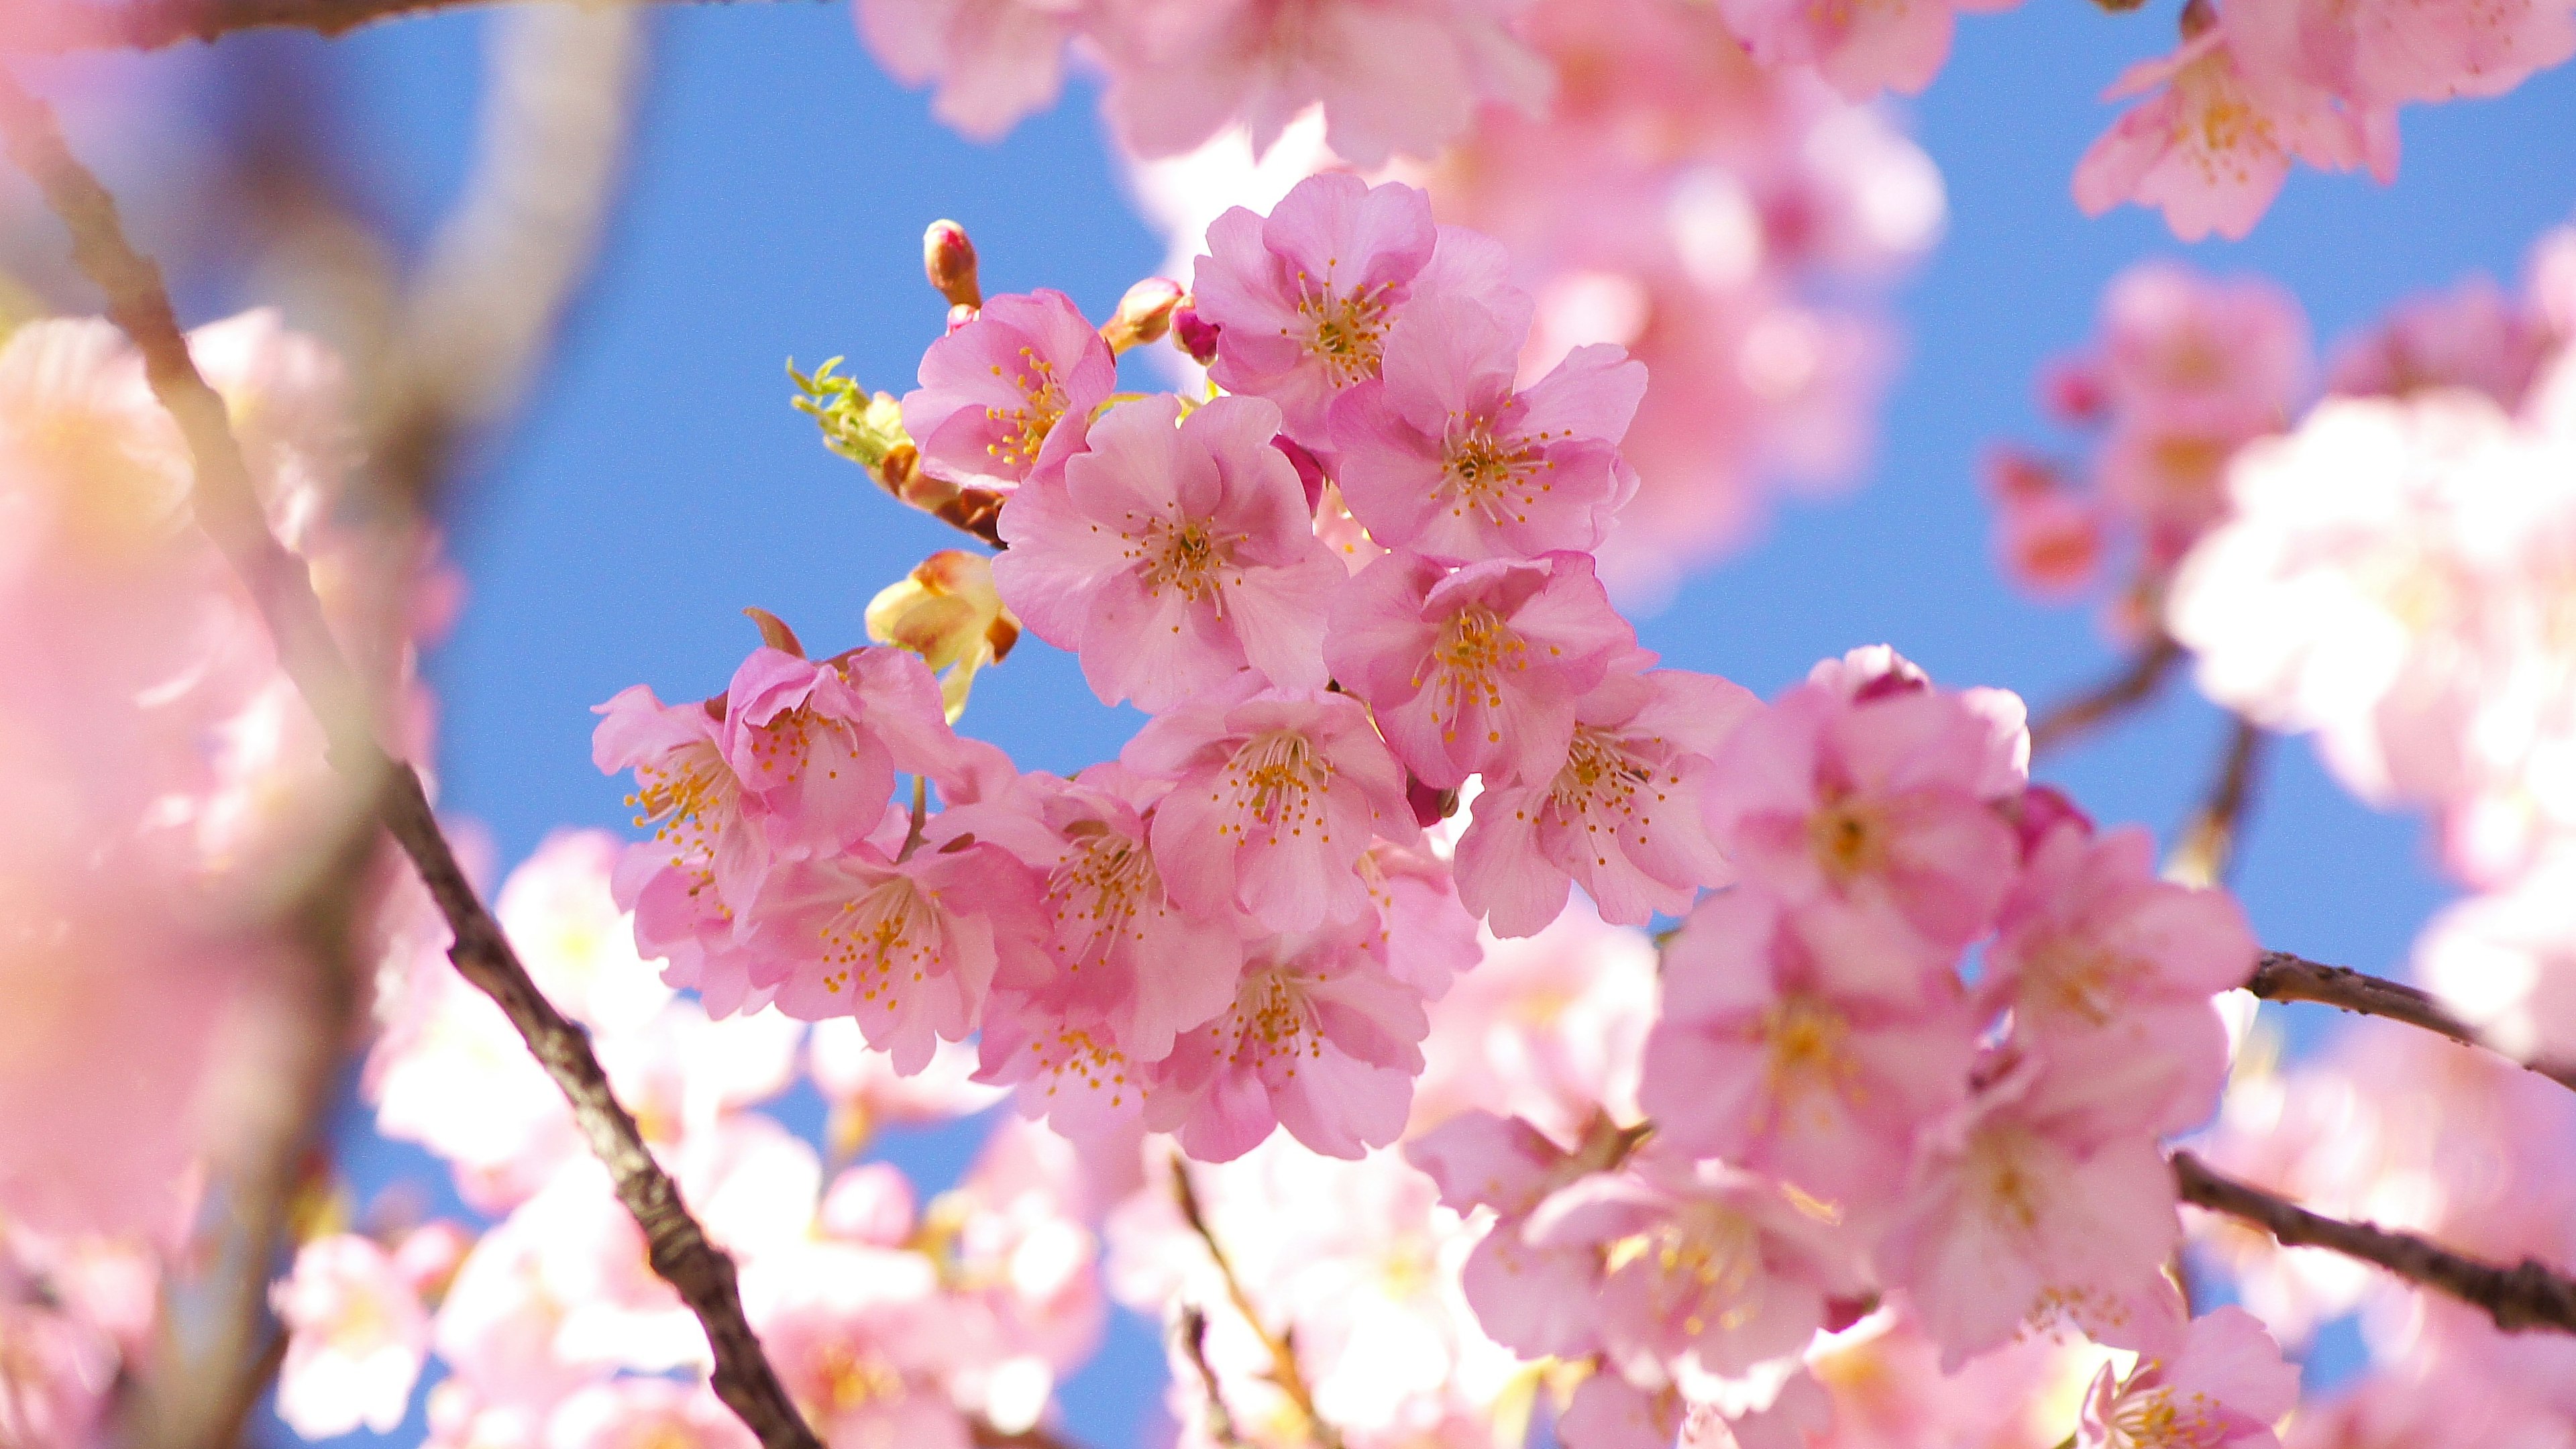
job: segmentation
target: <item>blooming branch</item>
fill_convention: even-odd
[[[2245,988],[2258,998],[2280,1002],[2313,1002],[2413,1025],[2470,1046],[2484,1047],[2531,1071],[2576,1089],[2576,1063],[2521,1059],[2490,1044],[2435,997],[2414,987],[2344,968],[2314,962],[2288,953],[2267,951]]]
[[[2539,1328],[2576,1333],[2576,1281],[2531,1258],[2506,1269],[2451,1251],[2417,1235],[2322,1216],[2258,1188],[2217,1173],[2188,1152],[2176,1152],[2171,1161],[2182,1201],[2259,1226],[2282,1245],[2323,1247],[2375,1265],[2419,1285],[2433,1288],[2488,1312],[2498,1328],[2512,1333]]]
[[[256,600],[288,671],[330,734],[333,765],[374,788],[377,816],[414,863],[454,935],[450,956],[461,973],[496,1002],[563,1093],[587,1141],[608,1169],[617,1194],[646,1236],[652,1268],[676,1289],[702,1323],[714,1355],[713,1389],[771,1449],[819,1449],[744,1318],[731,1259],[712,1245],[616,1098],[585,1036],[540,993],[445,840],[416,771],[388,757],[367,724],[359,684],[330,634],[307,571],[270,535],[223,401],[199,374],[156,266],[126,240],[112,197],[71,153],[49,108],[10,77],[0,76],[0,123],[12,160],[35,180],[71,235],[75,261],[105,294],[109,315],[143,353],[151,389],[182,429],[196,467],[197,516]]]
[[[2055,706],[2036,718],[2031,725],[2031,749],[2034,757],[2086,734],[2152,699],[2183,656],[2182,646],[2160,630],[2123,670],[2083,693]]]

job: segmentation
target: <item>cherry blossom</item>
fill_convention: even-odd
[[[1003,537],[1012,545],[993,565],[1004,601],[1043,639],[1079,652],[1087,679],[1101,699],[1160,711],[1221,685],[1246,667],[1283,689],[1317,689],[1326,681],[1319,657],[1326,603],[1345,573],[1312,533],[1309,508],[1292,465],[1269,441],[1280,431],[1279,410],[1260,398],[1220,398],[1184,413],[1179,398],[1165,395],[1116,407],[1091,428],[1088,450],[1070,460],[1059,478],[1036,482],[1015,495],[1002,514]]]
[[[2124,1379],[2105,1364],[2089,1391],[2076,1443],[2084,1449],[2141,1449],[2169,1445],[2266,1448],[2280,1443],[2272,1429],[2297,1402],[2299,1369],[2283,1362],[2279,1348],[2253,1314],[2225,1305],[2193,1321],[2180,1350],[2170,1361],[2144,1360]]]
[[[1949,0],[1903,0],[1896,4],[1861,7],[1828,5],[1809,0],[1726,0],[1719,10],[1758,59],[1771,66],[1812,65],[1838,90],[1856,100],[1867,100],[1885,88],[1912,95],[1923,90],[1947,61],[1957,11],[2007,9],[2018,0],[1979,0],[1956,4]]]
[[[1608,922],[1642,926],[1656,913],[1686,910],[1697,889],[1725,884],[1735,874],[1713,838],[1712,761],[1723,741],[1760,707],[1747,691],[1723,679],[1681,671],[1642,669],[1633,657],[1576,702],[1574,730],[1563,764],[1551,776],[1495,782],[1477,799],[1471,824],[1458,843],[1457,868],[1461,900],[1500,936],[1526,936],[1544,928],[1563,909],[1571,885],[1581,885]]]
[[[1033,475],[1049,472],[1080,447],[1091,412],[1108,398],[1116,384],[1115,361],[1090,321],[1060,292],[1044,290],[1029,294],[993,296],[963,325],[931,345],[920,362],[920,386],[902,399],[903,427],[920,449],[921,465],[930,475],[961,485],[1011,490]],[[1029,7],[1009,0],[1015,12]]]
[[[1608,536],[1613,515],[1639,485],[1616,448],[1645,392],[1645,369],[1608,344],[1576,348],[1535,384],[1516,391],[1514,381],[1527,321],[1471,296],[1433,295],[1410,303],[1385,334],[1381,375],[1350,386],[1334,403],[1328,419],[1343,498],[1377,543],[1454,561],[1537,556],[1554,549],[1594,549]]]
[[[384,1249],[361,1236],[340,1234],[308,1242],[297,1253],[292,1275],[272,1291],[273,1303],[290,1336],[278,1386],[278,1415],[305,1438],[333,1438],[364,1426],[379,1434],[392,1431],[404,1418],[427,1350],[430,1323],[416,1292]]]
[[[1239,685],[1233,695],[1192,701],[1154,719],[1125,747],[1120,761],[1138,776],[1174,782],[1158,806],[1148,838],[1165,887],[1185,911],[1219,917],[1238,908],[1274,931],[1309,931],[1329,920],[1356,921],[1369,908],[1367,886],[1354,867],[1378,836],[1401,841],[1411,830],[1400,768],[1377,736],[1362,706],[1345,695],[1271,690],[1245,692]]]
[[[1586,554],[1559,552],[1532,560],[1478,563],[1452,573],[1418,556],[1398,551],[1352,578],[1334,602],[1323,655],[1335,678],[1370,705],[1390,743],[1416,778],[1436,787],[1451,787],[1480,771],[1522,780],[1550,778],[1563,767],[1573,738],[1578,700],[1601,682],[1612,662],[1635,653],[1634,631],[1613,611]]]
[[[1062,85],[1063,54],[1081,10],[1078,0],[867,0],[855,8],[860,33],[885,67],[907,85],[937,84],[932,114],[970,136],[988,140],[1007,132],[1020,118],[1054,104]]]

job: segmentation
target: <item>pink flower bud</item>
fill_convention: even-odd
[[[932,223],[924,235],[924,269],[929,283],[955,307],[974,308],[982,304],[976,252],[963,227],[955,221],[943,219]]]
[[[1184,297],[1175,307],[1171,316],[1171,335],[1176,345],[1201,366],[1211,365],[1216,358],[1218,338],[1222,329],[1219,325],[1204,318],[1190,298]]]
[[[1166,278],[1150,277],[1133,284],[1123,296],[1112,318],[1099,331],[1114,355],[1160,340],[1170,329],[1174,313],[1185,295],[1178,283]]]

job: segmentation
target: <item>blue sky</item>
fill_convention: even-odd
[[[994,147],[958,141],[872,67],[842,7],[795,3],[676,9],[655,17],[658,51],[630,190],[597,282],[572,319],[558,366],[521,426],[475,456],[452,537],[472,590],[461,628],[429,664],[442,701],[443,805],[485,823],[510,861],[559,824],[622,825],[618,786],[589,767],[590,705],[639,680],[674,698],[712,693],[753,640],[743,606],[775,611],[822,649],[857,642],[866,599],[952,535],[881,497],[789,408],[782,362],[845,354],[860,379],[900,391],[943,310],[917,272],[920,227],[940,214],[966,221],[983,251],[988,290],[1059,286],[1099,316],[1163,251],[1123,202],[1084,90]],[[1869,475],[1847,496],[1786,507],[1744,553],[1692,581],[1640,632],[1674,664],[1726,674],[1766,694],[1847,646],[1890,641],[1952,684],[2003,684],[2045,703],[2114,665],[2085,610],[2045,610],[2014,594],[1993,569],[1974,466],[1990,439],[2047,436],[2031,398],[2038,365],[2085,338],[2103,281],[2138,258],[2178,253],[2206,269],[2267,272],[2300,296],[2322,341],[2359,326],[2395,299],[2482,270],[2511,279],[2531,238],[2576,208],[2576,68],[2545,76],[2504,100],[2409,111],[2399,183],[2301,173],[2248,242],[2181,247],[2145,212],[2086,221],[2067,199],[2071,164],[2111,115],[2095,98],[2124,65],[2171,46],[2173,4],[2112,17],[2076,0],[2040,0],[2017,14],[1967,19],[1950,69],[1907,110],[1951,193],[1948,237],[1894,298],[1907,349]],[[2355,805],[2293,744],[2266,777],[2238,886],[2267,943],[2367,969],[2393,969],[2445,888],[2430,868],[2419,823]],[[479,17],[453,16],[378,27],[333,45],[295,36],[228,43],[310,51],[343,87],[352,175],[399,231],[417,237],[460,183],[477,72]],[[2223,722],[2184,688],[2150,713],[2046,767],[2102,818],[2172,829],[2214,765]],[[978,687],[968,725],[1029,766],[1068,770],[1114,753],[1137,719],[1093,704],[1070,660],[1033,641]],[[1131,1326],[1070,1396],[1073,1429],[1098,1446],[1130,1443],[1160,1374],[1151,1333]],[[963,1144],[954,1134],[895,1151],[934,1182],[954,1171]],[[222,68],[200,53],[144,62],[161,75],[220,83]],[[402,1163],[371,1153],[370,1178]]]

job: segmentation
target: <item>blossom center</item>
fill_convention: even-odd
[[[854,987],[859,1000],[893,1007],[900,983],[923,981],[937,965],[941,943],[936,909],[930,897],[905,876],[892,875],[845,902],[821,930],[825,971],[821,985],[834,996]]]
[[[1202,519],[1190,519],[1177,524],[1157,519],[1148,526],[1144,543],[1130,554],[1142,558],[1141,581],[1148,594],[1160,595],[1168,587],[1194,602],[1215,593],[1223,575],[1231,566],[1232,540],[1219,535]]]
[[[1437,679],[1431,706],[1432,718],[1443,725],[1443,739],[1454,740],[1458,721],[1468,707],[1480,703],[1490,711],[1502,706],[1501,672],[1527,669],[1528,646],[1497,613],[1484,605],[1470,605],[1449,619],[1426,663]],[[1499,729],[1488,729],[1487,743],[1500,741]],[[1411,681],[1418,690],[1427,680],[1419,674]]]
[[[1767,1051],[1766,1072],[1774,1096],[1795,1096],[1816,1088],[1840,1096],[1852,1075],[1848,1049],[1851,1027],[1842,1013],[1823,1000],[1802,993],[1785,996],[1765,1010],[1757,1030]]]
[[[1838,886],[1883,867],[1887,851],[1886,831],[1876,812],[1847,798],[1830,799],[1808,819],[1808,832],[1811,848],[1824,874]]]
[[[1022,403],[1016,408],[986,407],[985,418],[998,427],[997,440],[987,445],[987,453],[1005,468],[1023,469],[1033,465],[1047,437],[1069,407],[1069,396],[1055,375],[1054,363],[1038,356],[1030,346],[1019,348],[1020,361],[1009,376],[1010,385],[1021,395]],[[995,377],[1005,376],[1002,365],[991,365]]]
[[[639,812],[632,822],[638,827],[655,826],[655,838],[686,854],[702,854],[712,850],[719,817],[736,795],[731,770],[712,743],[694,743],[655,761],[635,766],[637,788],[624,802]]]
[[[1388,282],[1339,294],[1330,284],[1301,294],[1297,309],[1308,330],[1306,350],[1321,363],[1336,389],[1380,375],[1384,336],[1395,283]]]
[[[1556,465],[1543,455],[1544,433],[1535,438],[1496,438],[1488,416],[1470,413],[1462,420],[1453,412],[1451,429],[1444,448],[1442,491],[1448,495],[1452,516],[1462,516],[1471,508],[1493,522],[1527,522],[1525,509],[1552,486],[1535,480]]]
[[[1332,764],[1303,733],[1281,729],[1257,736],[1240,746],[1225,769],[1216,798],[1222,802],[1230,793],[1234,820],[1217,826],[1221,836],[1231,830],[1240,835],[1257,819],[1274,840],[1280,836],[1302,837],[1308,827],[1317,828],[1319,841],[1329,841],[1318,795],[1328,789],[1334,770]]]
[[[1105,831],[1081,842],[1050,875],[1049,898],[1055,902],[1058,940],[1077,944],[1070,970],[1106,957],[1122,937],[1134,942],[1143,938],[1134,921],[1145,906],[1161,902],[1161,882],[1148,849],[1125,835]]]

